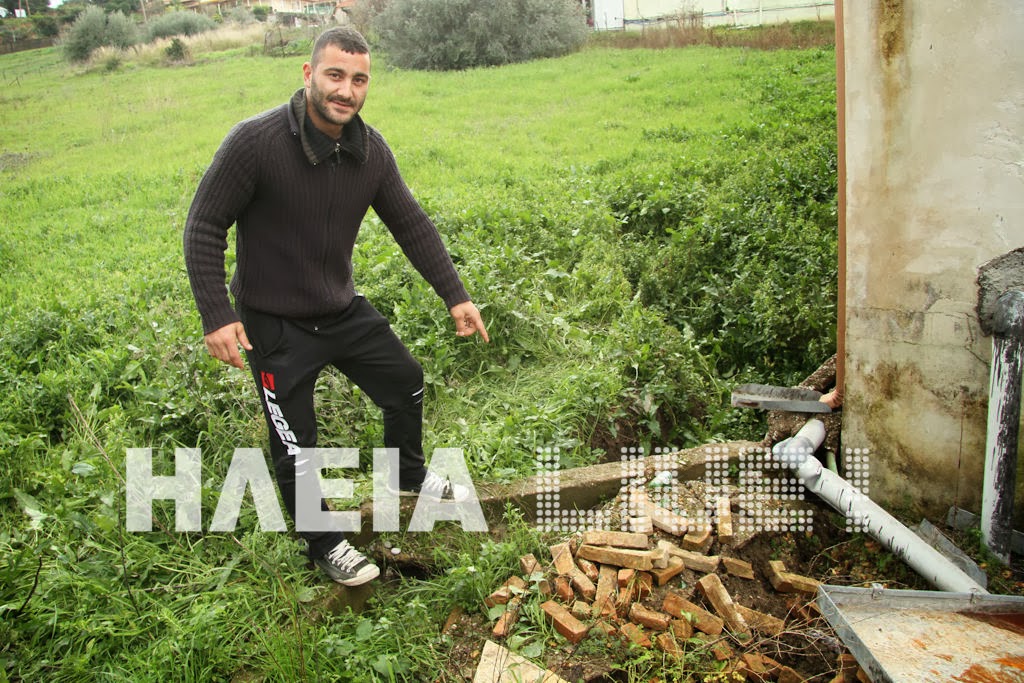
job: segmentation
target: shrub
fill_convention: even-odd
[[[581,46],[587,34],[586,22],[578,3],[571,0],[497,0],[483,4],[472,0],[393,0],[374,20],[382,48],[387,52],[392,63],[403,68],[434,70],[456,70],[474,67],[499,65],[567,54]]]
[[[64,53],[69,60],[76,62],[85,62],[96,48],[108,46],[126,49],[138,43],[138,29],[131,20],[119,12],[107,14],[100,8],[92,6],[82,12],[71,27],[64,45]]]
[[[175,37],[169,45],[165,48],[164,53],[169,62],[184,62],[188,60],[189,54],[187,47],[178,37]]]
[[[270,13],[270,8],[265,5],[257,5],[251,8],[251,12],[256,21],[262,22],[266,21]]]
[[[47,14],[38,14],[30,17],[36,34],[42,37],[48,37],[52,38],[58,36],[60,27],[56,16]]]
[[[186,36],[195,35],[216,28],[216,22],[205,15],[184,11],[175,11],[156,17],[149,25],[150,40],[175,36]]]
[[[253,11],[241,6],[239,6],[230,10],[227,15],[227,19],[232,22],[242,25],[250,24],[255,22],[256,18]]]

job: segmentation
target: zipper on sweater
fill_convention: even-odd
[[[333,234],[335,195],[333,191],[329,191],[327,199],[328,202],[327,213],[326,239],[328,243],[325,246],[321,268],[325,297],[330,295],[328,269],[330,268],[329,257],[331,250],[329,243]],[[332,190],[336,179],[337,170],[341,162],[340,152],[341,148],[340,142],[336,141],[331,166],[331,180],[330,184]]]

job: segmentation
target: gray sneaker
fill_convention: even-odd
[[[314,559],[314,563],[324,571],[335,582],[348,586],[356,586],[361,585],[378,577],[380,573],[379,568],[373,564],[361,553],[349,544],[347,540],[343,540],[330,551],[321,557]]]
[[[467,500],[471,496],[468,488],[444,479],[428,470],[425,478],[420,485],[411,489],[403,489],[397,492],[391,490],[391,493],[401,496],[425,496],[429,499],[460,502]]]

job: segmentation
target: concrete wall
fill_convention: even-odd
[[[872,454],[872,499],[897,505],[913,503],[930,515],[942,515],[953,504],[978,512],[982,485],[991,340],[980,331],[977,313],[977,266],[1024,244],[1024,17],[1024,3],[997,0],[846,0],[843,11],[846,133],[846,373],[843,442],[846,448],[869,448]],[[1024,520],[1024,487],[1018,486],[1016,520]],[[1018,482],[1024,480],[1024,464],[1018,468]]]
[[[674,22],[677,15],[703,14],[703,25],[708,26],[726,25],[735,26],[749,26],[805,20],[832,20],[834,16],[834,0],[591,0],[596,28],[621,28],[624,23],[628,26]]]

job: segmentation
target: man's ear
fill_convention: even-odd
[[[310,84],[311,77],[313,71],[312,66],[309,62],[303,64],[303,69],[304,83],[307,88]]]

